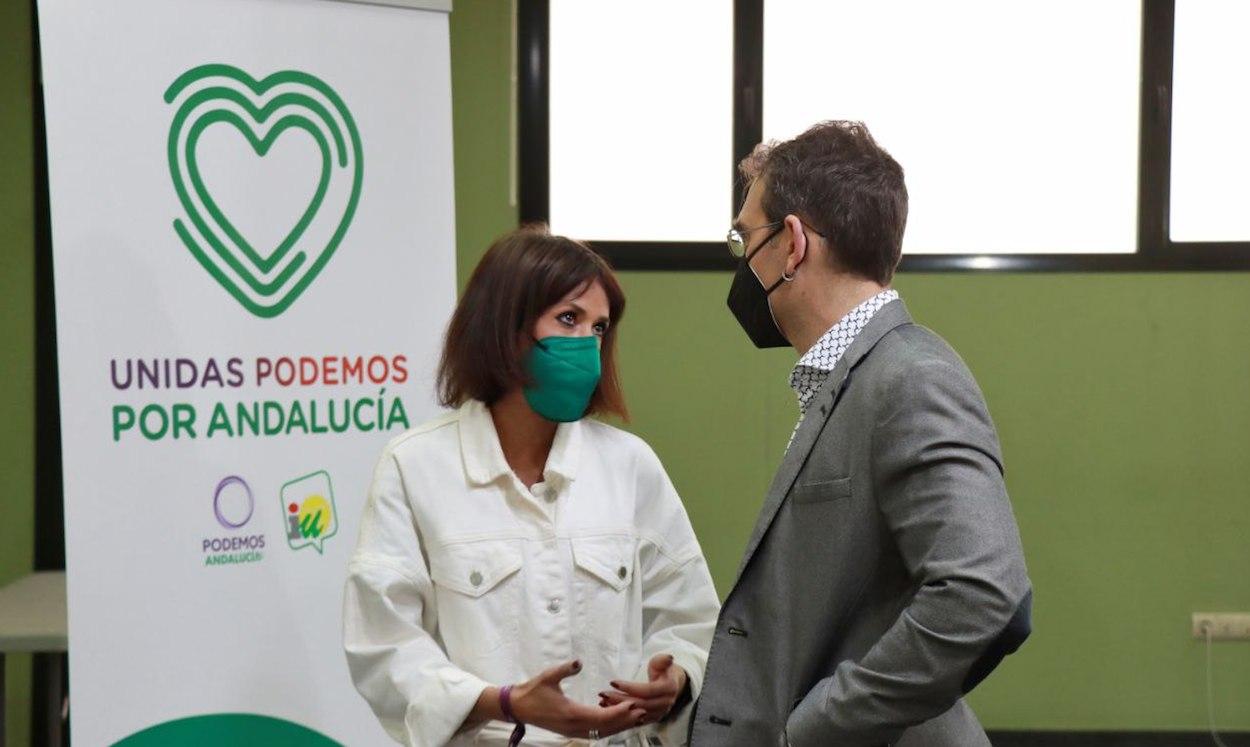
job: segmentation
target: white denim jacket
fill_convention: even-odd
[[[506,744],[512,726],[497,722],[461,729],[483,688],[522,682],[557,664],[577,659],[583,663],[582,674],[565,681],[565,693],[573,700],[594,706],[612,679],[646,680],[647,663],[654,654],[669,653],[688,674],[693,695],[698,696],[719,607],[712,580],[682,503],[653,451],[636,436],[591,419],[559,425],[541,482],[528,490],[507,465],[487,407],[475,401],[395,438],[385,449],[375,471],[345,589],[344,644],[353,681],[392,738],[417,747]],[[682,745],[689,706],[658,727],[647,727],[603,743]],[[587,744],[530,727],[523,744],[543,746]]]

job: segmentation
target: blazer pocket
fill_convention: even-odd
[[[811,504],[831,502],[848,498],[852,495],[851,477],[799,484],[793,487],[790,496],[792,501],[797,504]]]

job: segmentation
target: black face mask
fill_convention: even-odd
[[[788,280],[784,275],[766,289],[750,267],[750,260],[783,229],[779,227],[753,251],[749,252],[741,259],[727,296],[727,305],[756,348],[785,347],[791,345],[780,330],[771,311],[768,298],[780,285]]]

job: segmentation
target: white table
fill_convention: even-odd
[[[5,655],[11,653],[29,653],[40,654],[49,670],[48,688],[59,702],[61,688],[60,657],[46,655],[65,653],[68,648],[65,573],[60,570],[30,574],[0,589],[0,747],[5,745],[5,708],[6,704],[4,674]],[[43,726],[48,745],[61,745],[60,722],[60,702],[51,711],[49,723]],[[32,723],[32,737],[40,726]]]

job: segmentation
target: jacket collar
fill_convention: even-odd
[[[484,403],[476,400],[469,400],[459,407],[459,434],[462,458],[466,475],[471,483],[477,485],[486,485],[513,473],[503,453],[490,411]],[[559,424],[544,470],[544,479],[550,479],[554,476],[569,482],[575,480],[580,457],[583,424],[579,421]]]
[[[770,488],[740,565],[738,575],[739,580],[770,526],[791,488],[835,406],[851,371],[889,332],[912,321],[902,300],[895,300],[882,307],[862,330],[839,361],[825,383],[813,398],[802,422],[786,452]]]

